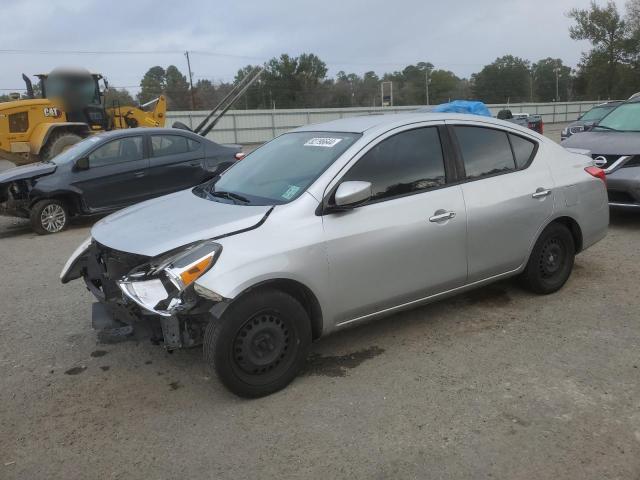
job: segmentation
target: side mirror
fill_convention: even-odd
[[[75,163],[75,169],[78,170],[88,170],[90,167],[89,158],[87,157],[80,157]]]
[[[335,203],[336,207],[351,207],[369,200],[372,196],[372,185],[370,182],[360,181],[347,181],[340,184],[335,194]]]
[[[588,122],[583,125],[583,131],[590,131],[596,124],[596,122]]]

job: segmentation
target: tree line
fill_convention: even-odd
[[[568,33],[573,40],[588,40],[591,49],[583,53],[579,63],[574,70],[557,58],[544,58],[534,62],[511,55],[504,55],[467,78],[461,78],[449,70],[438,68],[427,61],[407,66],[401,70],[379,74],[372,70],[361,75],[339,71],[334,78],[328,76],[328,65],[314,53],[305,53],[298,56],[283,54],[265,63],[263,73],[233,108],[244,109],[339,107],[369,107],[382,105],[381,82],[392,82],[394,105],[418,105],[443,103],[453,99],[477,99],[489,103],[507,103],[623,99],[640,90],[640,0],[629,0],[621,12],[612,0],[601,6],[594,1],[585,9],[573,9],[566,14],[573,21]],[[167,96],[168,110],[211,109],[256,66],[248,65],[238,71],[233,81],[215,83],[208,79],[196,79],[192,90],[187,77],[173,64],[166,68],[159,66],[151,67],[142,78],[136,100],[127,90],[111,88],[107,94],[108,106],[117,101],[122,105],[147,102],[162,94]]]

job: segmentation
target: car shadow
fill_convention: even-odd
[[[610,208],[610,225],[628,230],[636,230],[640,229],[640,209],[632,208]]]
[[[25,235],[29,235],[38,236],[31,227],[29,220],[20,218],[7,217],[5,220],[8,218],[8,222],[1,222],[5,225],[0,224],[0,239],[5,239],[17,237]],[[68,230],[72,230],[82,228],[86,228],[91,226],[104,216],[92,216],[72,219],[67,229]],[[56,233],[51,235],[55,237]]]

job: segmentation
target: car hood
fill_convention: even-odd
[[[6,183],[22,179],[34,178],[53,173],[57,168],[56,164],[39,162],[37,163],[21,166],[10,168],[4,171],[0,172],[0,184]]]
[[[247,206],[215,202],[196,196],[190,189],[143,202],[122,210],[103,219],[92,227],[91,236],[99,243],[110,248],[125,252],[148,256],[156,256],[176,248],[201,240],[225,236],[256,227],[260,224],[273,207],[269,206]]]
[[[592,154],[613,155],[633,155],[640,154],[640,133],[632,132],[612,132],[590,131],[575,134],[562,142],[561,145],[566,148],[576,148],[589,150]]]

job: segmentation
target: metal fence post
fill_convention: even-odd
[[[271,112],[271,122],[272,134],[272,138],[275,138],[276,136],[275,117],[275,112],[273,109]]]
[[[232,114],[232,121],[234,136],[234,143],[237,144],[238,144],[238,134],[236,118],[236,113]]]

